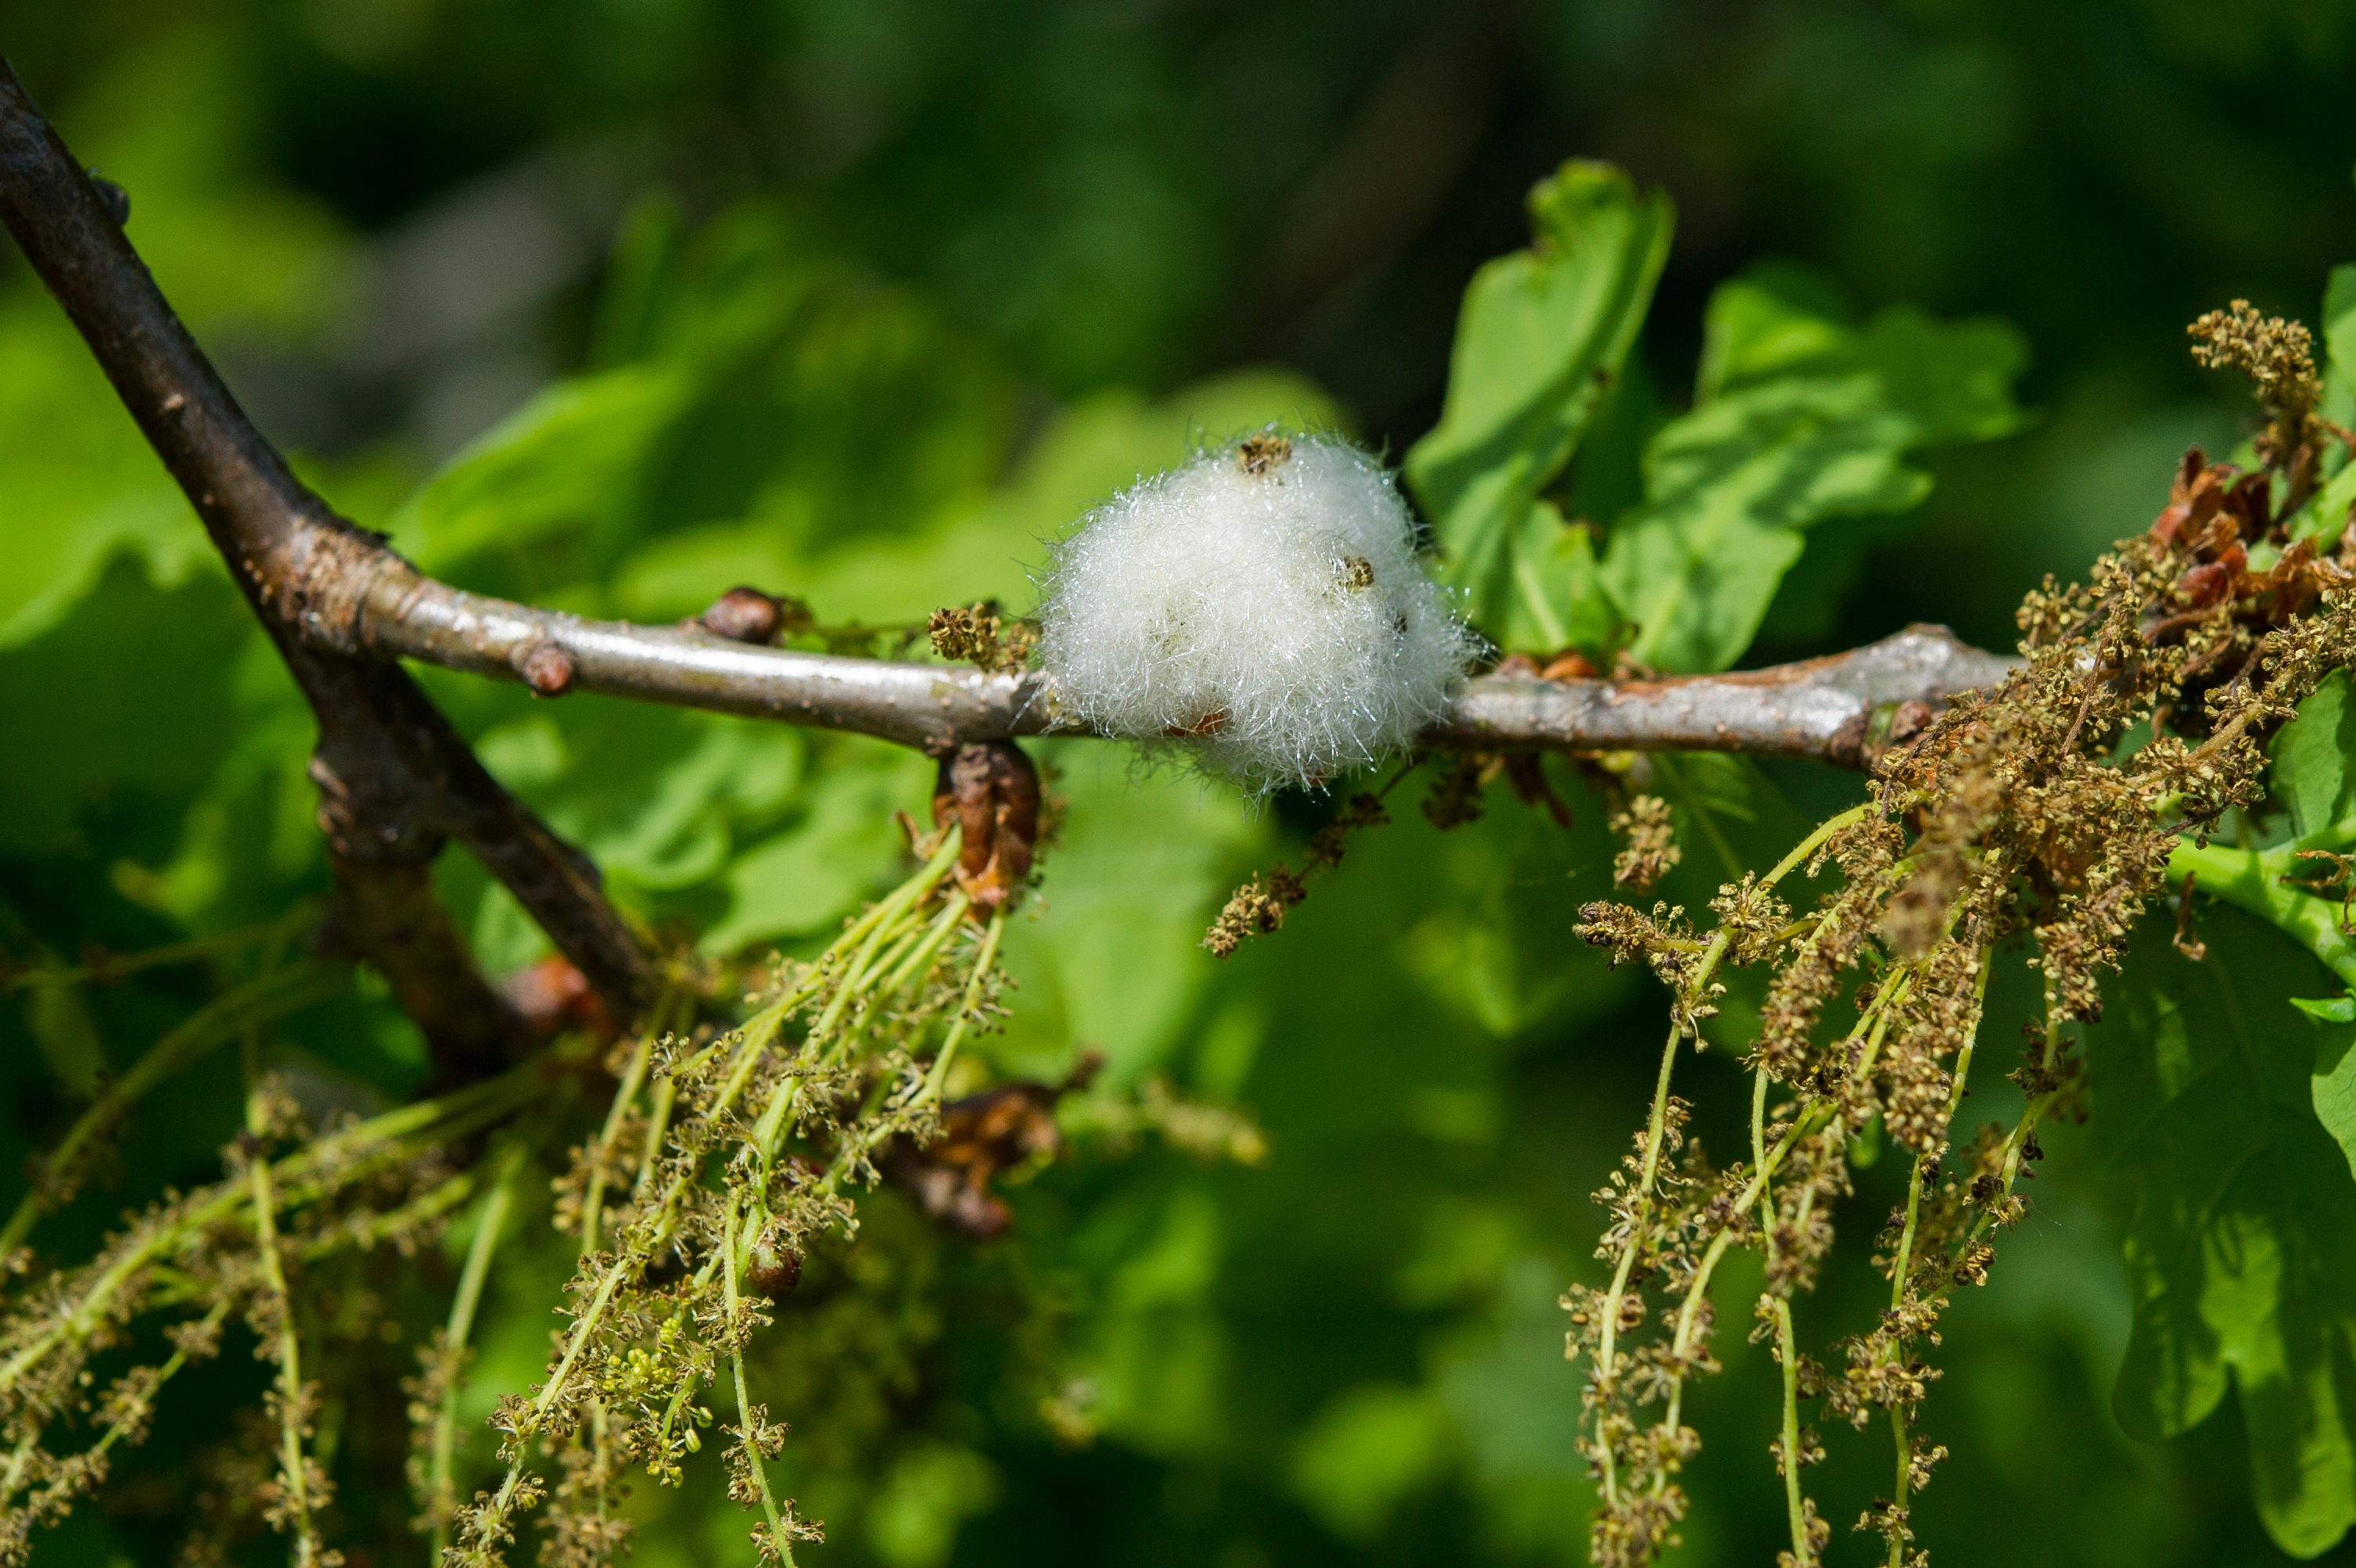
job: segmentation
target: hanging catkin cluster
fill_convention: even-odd
[[[2078,1115],[2084,1084],[2076,1031],[2100,1016],[2101,983],[2163,885],[2179,840],[2201,840],[2261,795],[2267,738],[2329,672],[2356,664],[2356,536],[2328,556],[2300,526],[2325,440],[2356,442],[2308,416],[2316,379],[2304,333],[2237,306],[2194,325],[2211,360],[2248,370],[2274,422],[2254,473],[2188,453],[2152,528],[2098,560],[2087,584],[2030,592],[2019,611],[2024,664],[1989,690],[1965,693],[1915,737],[1878,751],[1870,801],[1831,818],[1766,873],[1721,886],[1706,935],[1677,908],[1589,904],[1578,931],[1620,961],[1644,960],[1670,990],[1670,1020],[1655,1098],[1632,1150],[1598,1196],[1610,1215],[1598,1252],[1611,1283],[1568,1291],[1569,1351],[1586,1361],[1584,1451],[1600,1488],[1590,1552],[1598,1568],[1642,1568],[1674,1543],[1687,1504],[1679,1477],[1701,1445],[1684,1399],[1693,1380],[1715,1371],[1711,1283],[1730,1251],[1756,1253],[1762,1270],[1752,1338],[1768,1341],[1783,1376],[1783,1421],[1771,1452],[1785,1489],[1790,1568],[1820,1568],[1832,1535],[1803,1478],[1826,1451],[1804,1403],[1826,1424],[1887,1425],[1894,1440],[1889,1487],[1854,1526],[1882,1537],[1888,1568],[1923,1568],[1912,1503],[1948,1451],[1922,1434],[1940,1317],[1957,1288],[1985,1284],[1997,1239],[2028,1211],[2015,1187],[2040,1157],[2040,1122]],[[1913,1163],[1904,1199],[1875,1238],[1889,1305],[1821,1360],[1800,1351],[1792,1313],[1833,1247],[1835,1205],[1850,1195],[1849,1148],[1874,1120]],[[1751,964],[1772,970],[1746,1055],[1754,1076],[1748,1158],[1717,1168],[1686,1131],[1693,1107],[1670,1091],[1683,1042],[1703,1043],[1725,966]],[[2027,1103],[2012,1126],[1957,1127],[1994,965],[2025,935],[2045,994],[2014,1079]],[[1776,893],[1831,863],[1840,877],[1803,912]],[[2187,885],[2177,942],[2197,956]]]
[[[1416,559],[1412,522],[1390,476],[1370,456],[1340,441],[1258,434],[1138,485],[1095,512],[1056,549],[1044,585],[1042,656],[1067,715],[1106,733],[1184,746],[1203,765],[1258,791],[1293,784],[1312,787],[1403,749],[1437,716],[1478,646]]]

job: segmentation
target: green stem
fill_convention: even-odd
[[[1620,1250],[1606,1298],[1596,1360],[1597,1379],[1607,1385],[1618,1375],[1617,1339],[1620,1312],[1651,1208],[1665,1136],[1668,1092],[1682,1032],[1673,1021],[1664,1048],[1650,1111],[1629,1237]],[[1871,803],[1863,803],[1826,819],[1798,843],[1757,883],[1753,893],[1762,893],[1795,869],[1833,836],[1877,809]],[[1687,997],[1700,997],[1730,943],[1723,927],[1710,938],[1686,987]],[[1609,1504],[1620,1500],[1616,1467],[1610,1444],[1599,1442],[1604,1496]],[[1787,1149],[1800,1134],[1796,1125],[1783,1145]],[[1764,1180],[1762,1174],[1754,1177],[1754,1184]]]
[[[642,1262],[636,1253],[626,1251],[608,1265],[584,1309],[573,1321],[555,1367],[519,1422],[513,1436],[519,1444],[539,1429],[563,1392],[574,1367],[588,1346],[619,1287]],[[758,1052],[751,1040],[773,1036],[782,1017],[774,1007],[761,1016],[767,1020],[767,1036],[747,1035],[747,1050],[741,1050],[737,1067],[707,1114],[715,1118],[731,1107],[750,1076],[749,1058]],[[698,1172],[691,1168],[679,1170],[665,1189],[653,1215],[649,1233],[658,1244],[668,1232],[680,1200]],[[495,1515],[505,1515],[521,1481],[523,1468],[520,1456],[513,1459],[490,1508]],[[651,1144],[648,1169],[651,1169]]]
[[[463,1381],[460,1375],[481,1293],[511,1204],[513,1180],[522,1162],[526,1147],[520,1141],[509,1144],[501,1154],[466,1259],[445,1327],[444,1345],[447,1373],[432,1432],[425,1509],[432,1524],[433,1561],[438,1563],[449,1544],[449,1526],[457,1504],[453,1477],[458,1402]]]
[[[1823,1129],[1836,1114],[1831,1103],[1821,1103],[1796,1119],[1772,1150],[1754,1147],[1754,1170],[1731,1211],[1738,1213],[1762,1200],[1773,1176],[1799,1142]],[[1869,1025],[1867,1046],[1852,1078],[1869,1075],[1894,1014],[1894,1004],[1910,990],[1913,970],[1901,967],[1890,975],[1851,1031],[1850,1040]],[[1699,1302],[1705,1299],[1714,1270],[1732,1243],[1734,1232],[1730,1225],[1718,1231],[1693,1275],[1678,1317],[1672,1355],[1682,1355],[1688,1348],[1698,1319]],[[1754,1146],[1763,1141],[1763,1115],[1766,1077],[1762,1072],[1754,1083]],[[1671,1381],[1672,1409],[1681,1389],[1681,1378]]]
[[[27,1432],[14,1450],[5,1475],[0,1475],[0,1509],[13,1500],[39,1435],[37,1430]],[[189,1353],[184,1343],[176,1347],[172,1354],[158,1366],[145,1392],[148,1402],[187,1363]],[[92,1456],[103,1456],[126,1435],[135,1420],[135,1413],[127,1411],[110,1424],[90,1451]],[[216,1328],[226,1318],[235,1297],[225,1297],[215,1302],[200,1321],[207,1329]]]
[[[1911,1165],[1905,1217],[1892,1263],[1890,1308],[1894,1315],[1904,1306],[1919,1220],[1921,1199],[1930,1162],[1939,1157],[1946,1146],[1944,1139],[1939,1147],[1918,1155]],[[1965,1089],[1991,969],[1992,949],[1983,945],[1977,955],[1973,1005],[1957,1054],[1945,1115],[1945,1124],[1951,1127]],[[1908,1509],[1912,1480],[1911,1413],[1904,1403],[1894,1403],[1889,1408],[1896,1450],[1895,1509]],[[1904,1535],[1894,1517],[1888,1544],[1887,1568],[1904,1568]],[[1901,1345],[1893,1347],[1892,1356],[1904,1353]]]
[[[958,1014],[936,1058],[920,1099],[921,1103],[937,1104],[959,1045],[974,1018],[980,994],[994,965],[1003,929],[1005,917],[1002,909],[991,915],[960,1002]]]
[[[795,1568],[790,1541],[772,1491],[759,1445],[755,1440],[755,1422],[736,1325],[740,1301],[735,1242],[738,1200],[732,1195],[724,1210],[723,1247],[725,1315],[733,1347],[730,1355],[741,1438],[745,1449],[744,1458],[775,1544],[786,1568]]]
[[[960,840],[953,829],[914,875],[852,921],[793,989],[764,1008],[742,1027],[726,1076],[701,1115],[715,1122],[731,1111],[751,1084],[766,1053],[789,1017],[831,985],[835,994],[806,1039],[821,1041],[841,1024],[848,1008],[881,968],[876,955],[899,938],[907,912],[921,905],[955,863]],[[644,1217],[644,1225],[605,1269],[587,1302],[566,1333],[557,1360],[534,1400],[518,1415],[509,1470],[485,1511],[491,1520],[506,1518],[525,1475],[520,1447],[526,1438],[542,1430],[625,1282],[669,1239],[682,1194],[702,1175],[700,1164],[677,1168]],[[659,1082],[635,1190],[645,1194],[657,1174],[659,1154],[677,1100],[675,1072]],[[776,1135],[799,1080],[784,1080],[757,1120]],[[687,1065],[699,1068],[727,1044],[724,1039],[700,1053]],[[707,1261],[697,1280],[708,1280],[714,1260],[734,1266],[733,1256]],[[733,1241],[720,1251],[733,1254]]]
[[[2297,849],[2313,846],[2305,840],[2264,851],[2179,843],[2169,858],[2169,877],[2179,881],[2189,872],[2199,890],[2258,915],[2300,943],[2351,988],[2356,988],[2356,943],[2339,925],[2340,901],[2315,896],[2302,888],[2284,885],[2283,877],[2297,874]]]
[[[1656,1085],[1649,1116],[1635,1211],[1632,1215],[1629,1236],[1621,1247],[1606,1298],[1596,1360],[1598,1381],[1608,1388],[1617,1374],[1617,1340],[1621,1307],[1637,1253],[1643,1245],[1643,1227],[1649,1215],[1651,1196],[1663,1140],[1669,1088],[1677,1051],[1684,1035],[1675,1022],[1671,1023],[1656,1075]],[[1598,1442],[1604,1497],[1609,1505],[1620,1501],[1615,1459],[1609,1442]]]
[[[211,958],[276,938],[282,938],[316,918],[316,910],[306,902],[268,922],[213,936],[199,938],[131,954],[106,955],[80,965],[32,968],[0,976],[0,992],[27,988],[113,983],[149,968]]]
[[[541,1092],[544,1074],[539,1063],[528,1063],[504,1075],[434,1100],[418,1102],[324,1136],[277,1161],[269,1174],[274,1201],[288,1206],[330,1193],[422,1148],[455,1139],[511,1113]],[[229,1180],[133,1233],[94,1275],[72,1307],[56,1316],[48,1329],[28,1341],[0,1367],[0,1396],[63,1342],[86,1340],[106,1318],[123,1287],[155,1262],[171,1254],[215,1225],[230,1222],[252,1196],[252,1180]]]
[[[605,1185],[605,1174],[616,1145],[642,1089],[655,1042],[663,1031],[659,1023],[669,1010],[668,997],[654,1011],[654,1019],[639,1040],[626,1064],[591,1157],[582,1210],[581,1251],[584,1253],[596,1250]]]
[[[935,955],[954,932],[970,904],[969,897],[960,890],[950,896],[921,943],[886,979],[881,988],[882,994],[889,996],[897,994],[929,967]]]
[[[1783,1458],[1783,1476],[1794,1568],[1812,1568],[1815,1560],[1808,1537],[1806,1507],[1800,1475],[1802,1461],[1799,1431],[1796,1351],[1790,1301],[1780,1296],[1773,1298],[1778,1353],[1781,1364],[1783,1408],[1780,1438]]]
[[[296,1255],[306,1262],[317,1261],[348,1250],[369,1250],[383,1241],[412,1231],[458,1206],[473,1194],[477,1184],[474,1172],[461,1172],[391,1212],[359,1217],[355,1222],[312,1233],[296,1248]],[[159,1278],[165,1272],[160,1266],[156,1271]],[[201,1290],[200,1282],[189,1282]]]
[[[815,1041],[829,1040],[851,1002],[864,992],[865,971],[875,963],[875,954],[888,935],[897,935],[896,923],[906,911],[928,896],[956,861],[961,841],[960,832],[953,828],[921,870],[877,903],[830,951],[830,955],[842,951],[865,927],[864,935],[844,969],[834,997],[809,1030],[809,1039]]]
[[[655,1168],[668,1136],[669,1126],[676,1104],[676,1082],[666,1075],[656,1085],[648,1113],[648,1125],[638,1169],[634,1178],[631,1189],[634,1200],[649,1189]]]
[[[1772,1298],[1777,1334],[1777,1350],[1781,1372],[1783,1408],[1780,1435],[1785,1496],[1794,1568],[1813,1568],[1813,1552],[1808,1537],[1804,1496],[1800,1478],[1801,1451],[1799,1436],[1796,1351],[1789,1298],[1776,1294]],[[1751,1136],[1754,1171],[1768,1168],[1764,1140],[1765,1109],[1770,1089],[1770,1075],[1762,1069],[1754,1073]],[[1757,1194],[1763,1263],[1772,1265],[1773,1246],[1773,1201],[1766,1183],[1760,1182]]]
[[[246,1162],[253,1211],[252,1221],[261,1269],[266,1287],[279,1306],[276,1353],[280,1403],[280,1467],[290,1509],[295,1568],[310,1568],[320,1557],[320,1544],[311,1514],[306,1461],[304,1449],[303,1392],[295,1309],[280,1255],[270,1163],[257,1155]],[[248,1135],[258,1139],[266,1132],[259,1095],[249,1095]]]
[[[1904,1568],[1904,1546],[1909,1534],[1901,1517],[1907,1512],[1911,1488],[1912,1467],[1909,1426],[1903,1404],[1893,1404],[1889,1411],[1896,1450],[1896,1471],[1893,1488],[1894,1500],[1887,1545],[1887,1568]]]

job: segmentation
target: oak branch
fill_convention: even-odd
[[[543,690],[595,692],[865,734],[937,752],[964,742],[1026,736],[1089,734],[1060,715],[1052,681],[1043,671],[991,675],[966,667],[856,658],[745,645],[698,630],[593,620],[466,592],[426,578],[380,546],[366,563],[337,562],[365,584],[338,636],[354,650],[402,656],[493,677],[529,680]],[[1875,710],[1914,701],[1937,706],[1960,690],[1997,681],[2011,661],[1964,645],[1944,627],[1919,625],[1847,653],[1757,671],[1646,680],[1544,679],[1493,675],[1470,678],[1421,742],[1432,750],[1713,751],[1814,758],[1858,767],[1868,724]]]
[[[638,937],[602,895],[594,868],[495,782],[399,664],[402,657],[530,685],[542,694],[600,693],[865,734],[944,754],[968,742],[1079,732],[1063,718],[1046,677],[798,652],[727,639],[701,630],[592,620],[468,592],[426,577],[303,485],[245,414],[162,294],[123,232],[124,195],[87,173],[0,61],[0,219],[81,334],[145,436],[178,482],[315,710],[322,736],[312,767],[340,891],[339,935],[383,968],[451,1075],[474,1076],[517,1044],[517,1017],[476,971],[426,882],[426,868],[447,838],[461,840],[517,895],[623,1022],[642,1017],[655,987],[654,965]],[[1858,767],[1876,712],[1913,701],[1932,705],[1999,677],[2009,661],[1964,645],[1943,628],[1917,627],[1849,653],[1757,672],[1639,681],[1472,677],[1421,741],[1426,748],[1486,751],[1709,750],[1811,758]]]

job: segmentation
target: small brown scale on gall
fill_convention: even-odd
[[[1237,447],[1239,464],[1245,472],[1256,475],[1263,475],[1290,460],[1292,454],[1292,443],[1283,436],[1269,432],[1248,436]]]

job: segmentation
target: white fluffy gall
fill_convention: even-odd
[[[1261,433],[1141,483],[1091,514],[1055,551],[1044,583],[1042,655],[1064,713],[1106,733],[1184,746],[1207,768],[1259,792],[1288,784],[1312,786],[1403,749],[1439,713],[1481,644],[1457,619],[1415,555],[1412,522],[1389,475],[1369,455],[1341,441]]]

